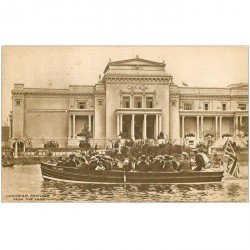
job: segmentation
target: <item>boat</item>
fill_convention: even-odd
[[[97,184],[169,184],[173,183],[177,184],[182,183],[209,183],[214,182],[216,183],[221,182],[224,175],[224,171],[219,170],[211,171],[207,171],[175,172],[144,172],[134,171],[112,170],[99,170],[87,171],[80,168],[57,167],[56,164],[48,163],[41,163],[41,168],[42,176],[44,180],[50,180],[68,182],[76,183]]]

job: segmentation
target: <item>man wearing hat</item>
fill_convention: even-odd
[[[205,167],[205,163],[204,159],[202,155],[202,151],[203,152],[201,148],[200,148],[196,150],[194,150],[195,156],[196,167],[192,170],[195,171],[201,171],[203,167],[204,169]]]
[[[172,163],[171,163],[169,155],[165,155],[164,158],[164,162],[163,171],[166,172],[173,172],[174,170],[172,166]]]
[[[146,156],[144,155],[142,155],[140,159],[141,161],[138,163],[137,168],[138,171],[144,171],[144,172],[148,171],[149,166],[146,162]]]
[[[72,168],[77,168],[77,166],[75,154],[71,154],[70,156],[69,154],[69,160],[66,165],[67,167]]]
[[[159,156],[156,156],[154,159],[153,163],[151,163],[151,171],[155,172],[159,172],[163,171],[162,168],[162,164]]]
[[[177,162],[174,158],[175,157],[171,155],[169,156],[170,160],[171,164],[172,164],[172,168],[176,171],[179,171],[178,163]]]
[[[181,161],[179,167],[179,171],[183,172],[183,171],[187,172],[185,171],[191,171],[191,163],[189,159],[188,158],[188,153],[184,152],[182,152],[181,157]]]
[[[94,156],[92,156],[89,163],[89,170],[95,170],[96,166],[97,168],[98,159]]]
[[[85,157],[81,157],[80,159],[79,168],[84,171],[88,171],[89,169],[89,165],[88,165]]]

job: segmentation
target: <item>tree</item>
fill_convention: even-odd
[[[78,135],[77,133],[77,136],[82,137],[83,137],[83,140],[87,143],[88,143],[91,137],[91,132],[90,134],[89,126],[86,124],[84,124],[84,126],[82,130]]]
[[[247,135],[248,137],[248,120],[247,120],[243,122],[242,125],[239,126],[239,131],[242,131],[246,137]]]
[[[82,150],[88,150],[90,149],[90,145],[89,141],[91,137],[91,133],[88,125],[86,124],[84,124],[84,126],[82,130],[79,134],[76,135],[83,138],[82,139],[81,141],[80,139],[79,146]]]

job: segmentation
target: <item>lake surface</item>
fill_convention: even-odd
[[[234,201],[244,202],[248,202],[248,167],[245,165],[240,167],[240,177],[237,179],[233,177],[226,175],[221,183],[215,184],[180,184],[158,185],[108,185],[86,184],[75,184],[52,181],[43,181],[40,169],[40,165],[31,165],[21,166],[19,165],[14,168],[2,168],[2,200],[8,202],[95,202],[182,202],[236,202]]]

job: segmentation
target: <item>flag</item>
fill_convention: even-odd
[[[224,155],[228,157],[229,159],[228,158],[227,172],[231,175],[237,178],[239,177],[239,173],[240,173],[239,169],[239,165],[236,154],[229,140],[228,140],[225,145],[224,151]]]
[[[188,84],[187,84],[183,82],[182,81],[182,85],[186,87],[188,87]]]

